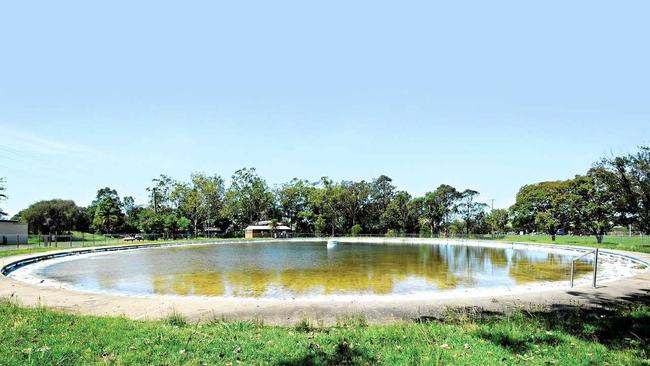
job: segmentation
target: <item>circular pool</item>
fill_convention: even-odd
[[[167,295],[236,298],[285,299],[335,297],[394,296],[421,297],[453,291],[494,291],[525,286],[559,285],[568,287],[572,260],[583,253],[575,249],[482,242],[418,241],[400,242],[361,240],[344,240],[335,246],[323,241],[293,241],[283,241],[217,243],[202,245],[187,245],[100,252],[54,258],[23,266],[8,273],[13,278],[46,286],[66,288],[88,292],[127,295]],[[630,276],[642,270],[643,266],[628,258],[605,255],[600,269],[602,278]],[[578,282],[586,283],[592,274],[593,256],[586,256],[575,262],[575,275]]]

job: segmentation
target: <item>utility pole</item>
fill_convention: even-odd
[[[156,189],[155,187],[151,190],[153,191],[153,195],[154,213],[158,214],[157,213],[157,198]]]
[[[489,199],[490,202],[491,200],[491,211],[494,211],[494,203],[495,199]]]

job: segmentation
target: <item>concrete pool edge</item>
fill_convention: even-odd
[[[650,272],[646,270],[639,275],[604,283],[595,289],[586,287],[538,289],[523,293],[497,294],[455,298],[429,299],[388,298],[369,301],[356,300],[342,301],[325,300],[313,301],[301,299],[287,300],[265,300],[246,298],[216,298],[156,296],[141,297],[80,292],[75,290],[45,287],[23,282],[4,276],[0,276],[0,296],[17,299],[23,306],[45,306],[81,314],[123,316],[134,319],[157,319],[166,317],[171,311],[180,312],[190,319],[207,321],[213,318],[238,319],[260,319],[269,324],[293,324],[304,318],[321,320],[327,323],[336,323],[340,318],[362,316],[372,322],[380,323],[440,314],[448,307],[478,306],[490,311],[504,311],[513,306],[548,306],[564,304],[588,304],[596,299],[615,299],[628,297],[633,294],[650,294]],[[0,269],[18,261],[50,256],[76,255],[80,252],[91,253],[95,250],[110,251],[185,245],[200,245],[275,242],[271,240],[243,241],[239,240],[227,241],[222,240],[214,242],[188,242],[68,249],[60,251],[7,257],[0,260]],[[581,252],[590,249],[584,247],[560,246],[531,243],[488,243],[481,241],[438,239],[434,240],[390,238],[338,238],[339,242],[392,243],[422,242],[488,246],[496,244],[509,246],[520,245],[527,247],[576,250]],[[603,252],[626,257],[645,264],[650,262],[650,254],[609,250]],[[321,238],[311,239],[293,239],[293,241],[325,241]]]

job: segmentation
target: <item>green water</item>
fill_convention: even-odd
[[[571,257],[566,255],[537,251],[452,245],[344,244],[328,249],[325,243],[291,243],[273,242],[262,244],[235,244],[175,247],[118,252],[77,258],[45,266],[36,272],[36,276],[52,279],[81,290],[116,292],[130,294],[159,294],[286,298],[317,295],[363,295],[416,294],[462,288],[485,288],[508,287],[540,281],[569,281]],[[589,262],[579,262],[576,266],[578,276],[591,270]]]

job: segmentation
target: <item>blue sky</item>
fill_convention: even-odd
[[[583,172],[602,156],[633,151],[637,145],[650,143],[650,50],[648,46],[650,2],[644,1],[581,1],[337,2],[165,2],[45,2],[6,2],[0,18],[0,176],[7,177],[9,200],[2,205],[11,214],[40,199],[71,198],[81,205],[89,204],[98,188],[109,186],[144,203],[149,181],[162,172],[184,180],[195,170],[229,177],[237,168],[254,166],[273,185],[296,176],[315,180],[324,175],[337,179],[369,179],[386,173],[399,188],[420,195],[442,183],[479,190],[484,200],[494,198],[496,208],[511,204],[519,187],[525,183],[566,178]]]

